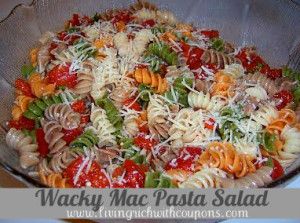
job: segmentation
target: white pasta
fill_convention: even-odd
[[[95,132],[99,139],[98,147],[99,146],[100,147],[107,146],[116,145],[116,137],[112,134],[116,131],[112,124],[109,121],[106,114],[105,110],[92,104],[91,110],[91,114],[90,118],[92,122],[93,126],[92,128]]]
[[[198,142],[195,144],[197,144],[206,139],[210,137],[213,134],[207,129],[205,129],[204,122],[204,117],[201,111],[202,110],[194,111],[190,108],[183,108],[177,113],[176,117],[172,120],[169,120],[173,123],[172,125],[168,132],[170,136],[168,140],[172,141],[171,142],[171,147],[176,148],[180,148],[184,146],[184,144],[189,143],[194,144],[192,143]]]
[[[113,39],[115,45],[118,50],[118,54],[123,57],[128,56],[131,58],[138,59],[142,54],[145,50],[147,45],[154,37],[151,31],[147,29],[143,29],[136,33],[134,40],[129,40],[126,33],[122,32],[116,34]]]
[[[203,109],[214,112],[222,110],[220,109],[225,106],[226,102],[226,101],[222,99],[218,96],[215,96],[211,97],[209,93],[205,94],[202,92],[190,92],[188,95],[188,102],[189,104],[192,108]]]
[[[130,137],[132,137],[136,136],[139,132],[139,130],[138,125],[136,120],[138,117],[139,116],[135,113],[127,115],[124,118],[124,126],[125,132],[127,132],[128,133]]]
[[[226,178],[226,172],[223,171],[217,168],[206,168],[195,173],[191,176],[184,182],[179,184],[178,187],[181,188],[188,188],[192,189],[197,188],[213,188],[220,187],[220,182],[219,178]]]
[[[142,8],[142,9],[135,12],[134,14],[135,20],[142,21],[152,19],[160,23],[166,23],[164,24],[174,25],[177,21],[175,17],[172,13],[168,11],[158,10],[151,10],[144,8]]]
[[[290,153],[300,153],[300,133],[298,129],[290,126],[286,125],[283,130],[281,134],[282,137],[285,141],[283,148],[284,151]]]
[[[225,65],[225,69],[221,70],[222,72],[231,76],[235,78],[238,78],[244,75],[245,71],[242,65],[240,64],[239,64],[233,63],[235,64]]]
[[[104,52],[106,56],[106,58],[98,64],[97,65],[92,71],[92,73],[94,77],[94,82],[92,85],[91,96],[96,100],[104,96],[105,93],[107,89],[106,88],[107,85],[116,83],[120,80],[121,76],[119,73],[117,58],[116,59],[117,54],[116,50],[115,50],[111,48],[106,48]]]
[[[269,104],[267,105],[262,105],[259,109],[258,111],[254,112],[253,116],[252,114],[252,119],[258,123],[264,126],[266,126],[274,119],[278,116],[278,112],[275,107]]]
[[[254,97],[259,100],[264,100],[268,99],[268,95],[265,89],[259,85],[254,86],[256,87],[251,87],[246,89],[245,91],[247,95]]]
[[[39,154],[37,151],[38,146],[35,142],[34,144],[32,138],[29,136],[25,136],[23,132],[14,128],[11,128],[8,132],[6,136],[6,142],[8,146],[18,151],[20,155],[20,164],[22,168],[27,169],[28,167],[35,166],[39,161]]]

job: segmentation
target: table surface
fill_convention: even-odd
[[[25,3],[27,4],[33,1],[29,0],[0,0],[0,20],[6,17],[14,6],[21,3]],[[25,187],[25,185],[19,181],[10,176],[7,172],[0,168],[0,187],[16,187],[18,188]],[[266,220],[266,219],[261,220],[257,219],[253,220],[245,220],[238,219],[234,220],[228,220],[223,222],[226,223],[279,223],[299,223],[300,221],[300,220],[280,220],[270,219]],[[43,219],[27,220],[22,220],[18,219],[20,220],[0,220],[0,223],[59,223],[66,222],[66,221],[58,220],[47,220]],[[300,188],[300,175],[299,177],[288,185],[287,188]],[[69,222],[81,222],[80,221],[73,221],[68,221]]]

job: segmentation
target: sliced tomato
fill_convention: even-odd
[[[279,178],[284,175],[284,170],[280,163],[275,159],[271,158],[269,158],[266,164],[268,166],[272,167],[273,169],[272,173],[271,174],[272,179],[275,180]]]
[[[252,73],[258,71],[259,71],[264,74],[268,73],[270,69],[269,65],[258,55],[254,52],[250,52],[246,49],[248,48],[245,48],[241,50],[236,57],[241,60],[243,66],[248,72]]]
[[[34,120],[29,119],[23,116],[22,116],[18,119],[20,120],[10,120],[9,123],[9,127],[12,128],[19,129],[17,130],[24,129],[33,130],[35,126],[35,124]]]
[[[64,134],[63,139],[64,140],[68,143],[67,144],[71,143],[74,140],[80,135],[82,134],[83,130],[83,128],[75,128],[77,129],[66,130],[68,129],[63,129],[62,132]]]
[[[45,134],[42,128],[38,128],[37,130],[36,128],[36,138],[38,146],[38,152],[39,152],[41,157],[46,157],[48,155],[49,151],[49,146],[45,139]]]
[[[64,86],[70,88],[74,88],[77,83],[77,74],[75,73],[70,73],[69,68],[70,70],[70,64],[68,64],[64,66],[59,65],[55,66],[48,74],[47,76],[49,81],[49,83],[54,83],[58,86]]]
[[[213,38],[218,38],[219,36],[219,31],[215,30],[203,30],[199,32],[201,33],[201,34],[210,39]]]
[[[202,150],[200,147],[188,147],[181,149],[179,153],[179,156],[173,159],[166,164],[165,169],[166,170],[175,169],[179,169],[189,171],[195,171],[193,166],[195,163],[195,162],[201,154]]]
[[[136,111],[141,111],[142,109],[141,105],[136,101],[135,102],[135,98],[130,98],[126,99],[123,103],[123,105],[127,106],[128,108]]]
[[[180,44],[181,50],[182,48],[183,56],[186,58],[188,58],[190,49],[191,48],[190,45],[189,45],[183,41],[181,41]]]
[[[148,150],[150,150],[158,143],[155,139],[151,138],[150,137],[150,136],[143,133],[141,133],[137,135],[134,139],[134,144],[140,148]]]
[[[80,123],[83,124],[87,124],[90,120],[90,115],[86,114],[82,114],[84,115],[81,115],[80,119]]]
[[[86,171],[87,169],[88,163],[84,166],[80,172],[77,182],[74,182],[75,178],[78,173],[79,169],[82,165],[84,161],[84,157],[78,157],[78,158],[71,162],[63,173],[64,177],[66,177],[69,184],[76,188],[87,186],[89,183],[91,187],[96,188],[108,188],[110,185],[109,181],[107,178],[100,165],[94,161],[92,161],[91,165],[88,171]]]
[[[92,24],[93,20],[90,17],[86,16],[80,17],[79,14],[73,14],[72,19],[68,21],[69,25],[69,27],[74,27],[84,25],[86,26]]]
[[[124,10],[122,11],[121,11],[114,16],[112,20],[113,25],[114,24],[121,21],[125,23],[126,24],[130,22],[133,18],[130,14],[129,11]]]
[[[276,106],[277,109],[280,110],[285,107],[288,103],[292,102],[293,98],[293,96],[291,92],[286,90],[283,90],[279,92],[274,95],[273,97],[279,99],[279,103]]]
[[[17,90],[21,91],[23,95],[31,97],[35,97],[34,96],[32,93],[30,85],[28,82],[22,79],[16,79],[15,82],[15,86]]]
[[[143,21],[141,25],[145,27],[153,27],[155,25],[155,21],[153,19],[150,19]]]
[[[71,107],[74,111],[82,114],[83,113],[86,111],[86,108],[84,100],[78,100],[74,102],[71,104]]]
[[[205,121],[205,128],[212,130],[213,130],[215,124],[215,120],[213,118],[209,118],[209,120]]]
[[[204,51],[204,50],[198,47],[194,47],[189,51],[189,55],[187,60],[187,64],[191,70],[195,70],[201,67],[202,63],[201,57]]]
[[[138,127],[140,132],[147,134],[149,133],[149,128],[147,123],[142,123],[144,124],[138,125]]]
[[[144,187],[145,176],[145,172],[149,171],[148,170],[145,166],[146,165],[140,165],[136,164],[133,160],[125,160],[122,166],[115,169],[112,175],[114,179],[113,186],[115,188],[140,188]],[[123,176],[123,177],[120,181],[121,176]]]

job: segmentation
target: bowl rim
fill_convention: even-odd
[[[26,185],[28,187],[28,183],[33,186],[40,188],[48,188],[50,187],[46,185],[34,178],[20,171],[8,164],[2,159],[0,159],[0,167],[1,167],[14,177],[19,178],[21,178],[21,180],[17,179]],[[300,163],[299,166],[293,170],[279,178],[280,179],[275,180],[268,184],[263,186],[263,188],[273,188],[282,186],[296,178],[296,177],[300,172]],[[32,0],[30,4],[22,3],[18,4],[13,7],[10,11],[8,15],[1,20],[0,21],[0,26],[4,23],[17,12],[18,9],[23,7],[27,8],[34,7],[37,2],[37,0]],[[284,1],[294,5],[296,7],[300,10],[300,1],[292,0],[284,0]],[[4,134],[8,131],[3,131],[5,132]],[[7,147],[6,142],[5,145]]]

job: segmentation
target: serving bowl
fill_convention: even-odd
[[[300,6],[297,1],[287,0],[241,0],[178,0],[166,1],[152,0],[158,7],[172,11],[182,21],[193,24],[199,27],[217,29],[219,30],[223,38],[240,46],[256,46],[260,54],[272,65],[277,67],[288,64],[290,68],[300,70]],[[51,0],[35,0],[29,5],[18,4],[0,24],[0,47],[1,51],[0,64],[0,87],[1,99],[0,113],[1,131],[0,154],[0,164],[11,174],[17,177],[27,185],[40,187],[44,185],[30,176],[27,171],[20,168],[17,152],[5,145],[6,123],[10,118],[10,112],[14,97],[14,80],[20,76],[21,66],[27,62],[29,50],[34,47],[43,33],[49,30],[53,31],[62,29],[64,21],[70,18],[73,13],[89,15],[105,11],[106,9],[126,7],[135,1],[125,0]],[[288,168],[286,174],[280,179],[271,183],[266,187],[282,187],[296,176],[300,171],[300,158],[292,166]]]

